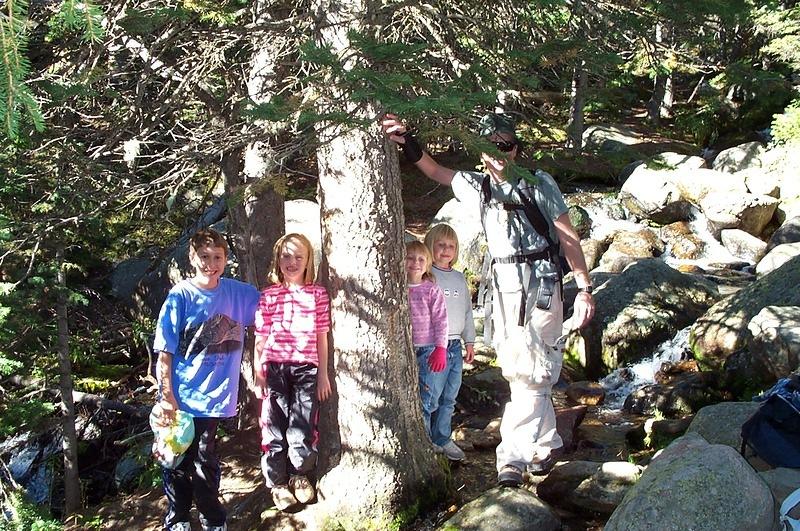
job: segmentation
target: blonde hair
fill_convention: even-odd
[[[269,276],[269,281],[273,283],[284,283],[283,275],[280,269],[280,256],[285,243],[292,240],[301,244],[306,249],[307,255],[307,261],[304,273],[304,284],[312,284],[315,279],[315,270],[314,253],[312,245],[307,237],[298,233],[289,233],[278,239],[273,248],[273,256]]]
[[[444,223],[440,223],[431,228],[427,233],[424,239],[424,243],[429,249],[432,254],[434,245],[437,241],[444,240],[452,240],[455,244],[455,254],[450,264],[451,268],[458,261],[460,245],[457,235],[454,229],[449,225]]]
[[[422,276],[422,280],[427,280],[435,283],[435,278],[432,272],[432,256],[431,252],[425,244],[416,240],[414,240],[406,243],[406,256],[413,252],[415,252],[424,255],[426,259],[426,266]]]
[[[212,229],[202,229],[193,234],[190,239],[189,242],[190,251],[193,251],[196,255],[200,248],[207,246],[221,248],[224,252],[226,259],[228,254],[228,244],[224,237],[218,232]]]

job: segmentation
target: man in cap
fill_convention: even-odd
[[[501,424],[502,441],[497,450],[498,484],[505,486],[520,486],[525,470],[532,474],[547,474],[564,445],[556,430],[555,413],[552,402],[552,388],[559,378],[563,354],[563,308],[560,264],[556,256],[559,245],[574,275],[579,290],[575,300],[572,321],[574,327],[584,327],[594,315],[592,285],[578,236],[570,221],[562,194],[551,176],[538,169],[534,174],[512,165],[521,150],[514,123],[507,115],[491,113],[479,121],[479,135],[495,148],[481,153],[484,171],[456,171],[441,165],[425,152],[398,117],[387,113],[382,120],[383,131],[426,176],[439,183],[451,186],[457,200],[481,209],[481,218],[492,262],[492,340],[504,377],[509,381],[511,397],[505,408]],[[531,213],[531,204],[547,222],[544,235],[537,231]]]

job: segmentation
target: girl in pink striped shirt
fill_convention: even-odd
[[[314,284],[315,268],[312,245],[302,234],[292,233],[281,237],[274,246],[270,280],[275,283],[262,291],[255,319],[256,333],[255,351],[256,355],[255,380],[263,401],[260,422],[262,434],[262,469],[276,508],[284,510],[298,503],[308,503],[317,495],[308,475],[314,471],[317,455],[317,437],[316,424],[319,401],[327,399],[331,392],[327,371],[328,344],[327,335],[330,328],[329,299],[324,287]]]
[[[419,369],[420,394],[426,431],[431,436],[431,413],[437,408],[431,392],[431,385],[432,374],[444,370],[446,363],[446,346],[448,342],[448,322],[445,298],[441,289],[435,282],[432,272],[432,257],[430,251],[422,242],[414,241],[406,243],[406,253],[405,266],[409,291],[409,298],[412,338]]]

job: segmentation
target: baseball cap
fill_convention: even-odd
[[[495,113],[488,113],[481,118],[478,124],[478,135],[484,137],[499,133],[512,135],[516,139],[515,121],[508,115]]]

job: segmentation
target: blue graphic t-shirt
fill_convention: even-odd
[[[260,293],[254,286],[228,278],[220,278],[219,286],[212,290],[200,289],[187,280],[181,281],[171,289],[160,311],[153,348],[155,352],[164,351],[172,354],[172,375],[173,390],[180,409],[198,417],[230,417],[235,415],[238,392],[239,372],[244,341],[245,327],[253,324]]]

